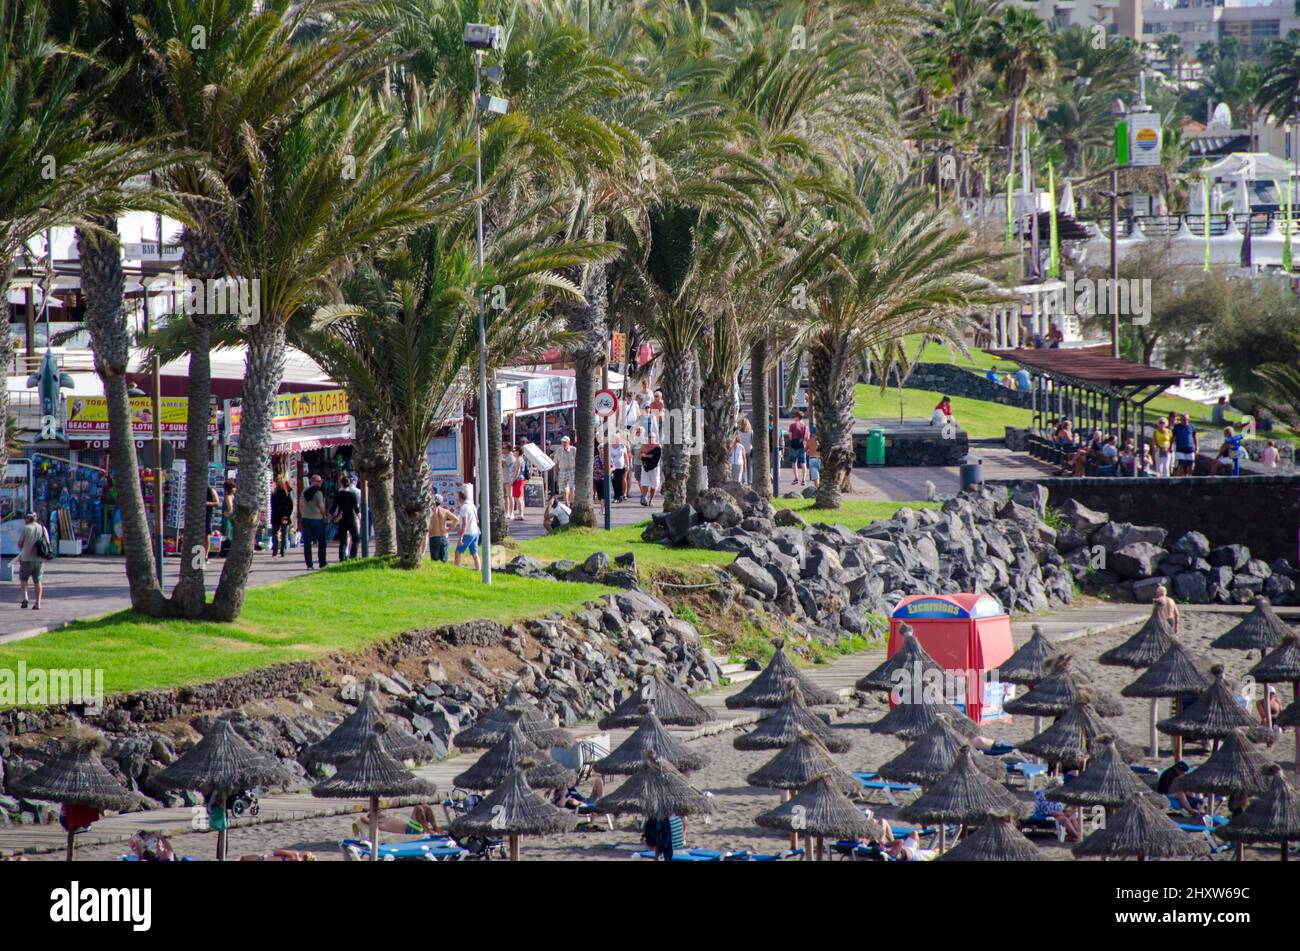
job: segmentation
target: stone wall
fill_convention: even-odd
[[[934,391],[949,395],[955,399],[963,398],[994,402],[1024,408],[1032,408],[1032,393],[1013,390],[987,380],[982,373],[949,364],[921,362],[915,366],[903,387]],[[960,409],[955,407],[954,413],[960,419]],[[873,385],[879,386],[878,380],[872,380]]]
[[[1164,527],[1172,539],[1192,530],[1202,532],[1214,546],[1237,544],[1248,546],[1255,555],[1266,560],[1285,558],[1296,562],[1300,525],[1300,476],[1242,476],[1209,478],[1189,477],[1163,479],[1143,478],[1048,478],[1038,483],[1048,488],[1050,505],[1057,506],[1070,498],[1088,507],[1108,514],[1112,520],[1144,525],[1155,524]]]
[[[920,426],[916,431],[894,432],[885,431],[885,467],[957,466],[968,453],[970,441],[968,433],[959,429],[954,438],[944,438],[938,428]],[[855,467],[865,467],[867,463],[867,433],[854,433]]]

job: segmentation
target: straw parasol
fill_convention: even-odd
[[[921,682],[922,677],[929,671],[935,671],[941,676],[945,674],[944,668],[927,653],[913,633],[911,627],[902,622],[899,629],[902,640],[900,648],[889,658],[855,683],[854,689],[860,691],[891,691],[897,686],[900,678]]]
[[[1089,693],[1085,691],[1077,702],[1058,717],[1052,725],[1028,740],[1018,744],[1019,748],[1052,763],[1069,768],[1082,768],[1093,755],[1093,748],[1101,736],[1110,734],[1110,730],[1104,725],[1088,700]],[[1129,752],[1116,740],[1120,755],[1128,759]]]
[[[484,753],[464,772],[456,776],[453,781],[456,786],[468,790],[483,791],[495,789],[510,776],[521,760],[526,759],[536,764],[526,770],[525,776],[530,788],[555,789],[568,788],[576,778],[575,773],[554,760],[548,752],[542,750],[526,738],[518,725],[524,711],[513,707],[508,713],[513,718],[502,737],[491,749]]]
[[[1289,632],[1278,647],[1258,662],[1248,673],[1258,683],[1279,683],[1288,682],[1292,684],[1293,700],[1300,700],[1300,636],[1293,632]],[[1266,725],[1270,727],[1274,725],[1272,706],[1268,699],[1266,690],[1264,707],[1266,718]],[[1300,727],[1295,730],[1296,752],[1296,771],[1300,775]]]
[[[1008,862],[1041,861],[1045,860],[1039,848],[1016,829],[1011,819],[995,819],[985,823],[977,832],[971,835],[945,854],[938,857],[942,861],[967,861]]]
[[[1126,765],[1112,735],[1101,735],[1093,743],[1093,754],[1087,767],[1076,778],[1052,791],[1052,799],[1075,805],[1115,808],[1135,798],[1154,795],[1153,791]]]
[[[755,818],[757,824],[763,827],[804,835],[807,839],[816,839],[816,849],[806,848],[805,858],[813,856],[820,861],[824,838],[860,840],[879,840],[884,834],[882,822],[866,817],[839,789],[829,774],[821,774],[791,799]]]
[[[968,746],[958,751],[954,766],[919,797],[902,810],[903,817],[913,821],[966,824],[979,824],[989,819],[1000,818],[1020,819],[1029,811],[1027,805],[1019,800],[1002,785],[982,772],[973,761],[974,754]],[[944,851],[946,840],[946,829],[940,824],[940,852]]]
[[[1141,669],[1151,666],[1167,652],[1173,641],[1173,633],[1168,622],[1162,615],[1160,605],[1155,605],[1150,616],[1137,632],[1121,644],[1102,653],[1098,659],[1099,663],[1109,666],[1123,666]]]
[[[798,680],[805,702],[811,706],[835,704],[841,699],[838,694],[818,687],[798,670],[784,651],[784,638],[777,637],[772,640],[776,652],[765,669],[739,692],[726,698],[725,703],[728,708],[736,709],[749,707],[774,708],[781,706],[787,697],[786,682],[792,677]]]
[[[216,795],[223,812],[229,794],[254,787],[284,785],[291,781],[289,773],[275,760],[258,752],[236,732],[229,719],[222,718],[195,746],[155,776],[155,781],[172,788],[194,790]],[[225,861],[228,849],[228,829],[219,829],[217,848],[217,861]]]
[[[1158,724],[1158,705],[1161,698],[1178,698],[1201,693],[1214,682],[1204,662],[1175,638],[1165,653],[1133,682],[1121,690],[1121,696],[1151,699],[1150,724],[1150,755],[1155,758],[1159,757]],[[1177,756],[1181,756],[1181,739],[1175,742]]]
[[[1202,692],[1190,710],[1179,715],[1160,721],[1158,727],[1162,732],[1186,738],[1225,739],[1236,729],[1242,729],[1249,738],[1271,744],[1275,734],[1256,721],[1237,703],[1233,692],[1227,684],[1223,666],[1216,664],[1211,670],[1215,681]]]
[[[1034,624],[1031,638],[998,667],[999,680],[1003,682],[1025,685],[1032,685],[1047,676],[1049,664],[1060,655],[1059,651],[1043,634],[1040,625]]]
[[[498,742],[511,721],[508,710],[517,707],[525,711],[519,722],[520,729],[531,742],[543,749],[571,747],[575,741],[569,732],[556,726],[538,710],[528,695],[516,684],[498,706],[482,716],[471,726],[457,733],[453,739],[453,744],[462,749],[488,749]]]
[[[658,672],[646,676],[637,690],[630,695],[609,714],[598,721],[599,728],[603,730],[632,727],[640,723],[641,717],[641,707],[648,702],[652,702],[659,720],[666,725],[697,726],[715,719],[713,714],[699,704],[682,689],[671,683]]]
[[[556,807],[530,789],[524,771],[533,764],[524,759],[512,772],[509,778],[481,800],[473,810],[453,821],[451,831],[454,837],[461,839],[474,835],[491,837],[505,835],[508,839],[510,861],[517,861],[519,857],[519,840],[521,836],[541,836],[571,831],[576,825],[576,816],[566,810]]]
[[[102,734],[88,728],[80,728],[72,736],[67,747],[60,755],[15,782],[15,792],[27,798],[55,802],[65,805],[86,807],[101,811],[130,811],[141,805],[141,798],[121,785],[103,765],[98,755],[108,746]],[[73,861],[75,849],[75,830],[68,829],[65,860]]]
[[[1209,846],[1203,836],[1189,834],[1180,829],[1149,796],[1140,796],[1129,802],[1109,817],[1105,827],[1092,833],[1072,848],[1074,853],[1079,858],[1135,858],[1139,860],[1191,858],[1208,852]]]
[[[311,795],[322,798],[369,798],[369,826],[371,845],[371,861],[378,861],[380,797],[413,796],[432,796],[436,794],[436,787],[405,769],[387,750],[385,741],[386,725],[380,721],[374,727],[358,754],[340,766],[334,775],[312,787]]]
[[[641,764],[618,789],[598,800],[595,805],[596,812],[618,815],[635,814],[650,820],[664,820],[674,816],[709,815],[715,810],[709,796],[692,786],[678,770],[657,755],[653,749],[647,749]]]
[[[787,683],[788,698],[777,710],[760,721],[754,730],[737,735],[733,742],[734,748],[744,751],[783,749],[796,739],[801,731],[807,731],[817,737],[828,750],[838,753],[847,752],[851,743],[842,733],[834,731],[804,704],[798,682],[792,678]]]
[[[337,766],[349,761],[359,754],[374,733],[376,724],[384,724],[386,728],[381,734],[385,752],[399,762],[433,760],[436,755],[434,748],[404,730],[394,727],[382,710],[377,692],[367,683],[361,703],[329,735],[305,750],[304,759],[311,764],[327,763]]]
[[[1238,729],[1231,732],[1215,752],[1200,766],[1174,780],[1173,789],[1179,792],[1200,792],[1225,796],[1238,795],[1254,796],[1264,792],[1268,787],[1267,772],[1272,761],[1248,739],[1243,731]]]
[[[1292,629],[1277,616],[1268,598],[1258,596],[1254,601],[1254,608],[1241,621],[1211,643],[1211,647],[1219,649],[1252,650],[1259,649],[1263,651],[1270,650],[1278,646]]]
[[[1287,861],[1289,841],[1300,839],[1300,792],[1283,773],[1280,766],[1274,763],[1268,766],[1266,772],[1267,790],[1248,804],[1244,810],[1215,832],[1218,837],[1239,843],[1280,842],[1280,861]]]
[[[834,761],[826,747],[813,733],[801,729],[796,738],[763,766],[749,775],[745,780],[749,785],[762,788],[786,790],[801,789],[817,777],[824,775],[842,792],[851,797],[860,791],[861,785]]]
[[[661,758],[683,772],[690,772],[703,768],[708,762],[707,757],[688,748],[665,729],[650,705],[644,705],[640,726],[621,744],[607,756],[592,763],[592,769],[601,775],[632,774],[642,765],[645,751],[652,750]]]
[[[1123,712],[1123,706],[1117,698],[1090,684],[1086,676],[1072,668],[1072,655],[1063,654],[1049,665],[1047,675],[1022,696],[1006,701],[1003,706],[1004,711],[1015,715],[1058,716],[1078,700],[1080,688],[1087,686],[1091,695],[1091,704],[1098,714],[1104,717],[1120,716]]]
[[[959,750],[967,746],[966,740],[950,724],[948,718],[938,717],[929,728],[904,751],[878,768],[879,777],[890,782],[913,783],[928,787],[946,774],[955,763]],[[1005,778],[1005,767],[1000,759],[982,756],[972,759],[978,768],[997,779]]]
[[[893,735],[909,743],[925,734],[938,719],[947,719],[955,731],[967,735],[973,735],[972,728],[978,729],[961,711],[946,703],[937,703],[924,697],[917,701],[898,704],[878,720],[866,726],[871,732],[886,735]]]

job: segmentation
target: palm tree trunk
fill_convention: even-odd
[[[353,449],[353,461],[358,473],[366,485],[370,519],[374,532],[374,553],[378,558],[396,553],[396,541],[393,502],[392,430],[371,407],[353,394],[349,394],[349,403],[355,423],[355,439]]]
[[[394,504],[396,516],[398,567],[413,569],[420,565],[427,550],[428,526],[432,508],[432,476],[426,455],[421,451],[402,451],[400,439],[394,447]]]
[[[503,483],[502,448],[502,422],[496,384],[495,370],[489,368],[487,375],[488,408],[488,450],[490,482],[489,513],[492,543],[496,544],[504,540],[508,532],[505,516],[505,487]]]
[[[701,394],[701,369],[698,352],[693,350],[689,358],[691,376],[690,387],[690,414],[689,418],[691,422],[689,430],[692,440],[690,447],[688,476],[685,496],[688,501],[695,499],[704,486],[705,481],[703,434],[695,424],[703,415],[699,409],[702,405]]]
[[[730,460],[730,451],[736,428],[738,408],[735,396],[735,368],[723,367],[720,372],[712,372],[703,379],[701,386],[701,403],[704,421],[704,462],[707,468],[709,485],[714,488],[731,481]]]
[[[848,359],[841,353],[842,347],[829,347],[825,341],[819,341],[809,352],[809,389],[810,407],[818,428],[818,440],[822,462],[821,475],[814,508],[840,508],[840,485],[846,473],[851,471],[853,460],[853,374],[847,370]]]
[[[663,445],[662,466],[662,486],[664,511],[671,511],[686,504],[693,421],[694,417],[690,404],[692,385],[691,354],[671,353],[666,350],[659,356],[663,363],[660,383],[663,391],[666,411],[661,441]]]
[[[7,386],[0,386],[0,474],[6,472],[9,458],[9,444],[11,437],[8,427],[9,421],[9,399]],[[8,317],[0,325],[0,376],[7,376],[11,370],[11,363],[14,357],[14,349]],[[5,301],[7,306],[9,286],[12,280],[12,261],[0,262],[0,300]]]
[[[604,263],[591,265],[586,281],[585,302],[570,306],[566,329],[581,336],[570,353],[575,369],[576,409],[575,416],[576,442],[574,502],[570,521],[577,526],[594,527],[596,523],[594,481],[594,441],[591,437],[595,430],[594,397],[597,386],[597,378],[607,359],[607,271]]]
[[[133,610],[156,617],[164,616],[169,609],[157,578],[153,546],[139,479],[133,476],[139,470],[131,423],[131,412],[126,375],[129,366],[130,334],[124,302],[125,277],[118,245],[98,235],[77,228],[76,235],[85,303],[85,323],[90,336],[96,371],[102,382],[106,399],[112,464],[116,472],[128,475],[113,482],[122,523],[127,580]],[[117,219],[110,217],[97,222],[109,233],[117,233]]]
[[[215,620],[234,621],[241,612],[253,560],[257,517],[265,506],[269,489],[271,437],[277,392],[282,381],[286,341],[284,324],[277,315],[264,313],[261,321],[247,333],[245,373],[242,392],[242,416],[240,442],[240,460],[231,542],[209,613]]]
[[[208,542],[206,530],[210,455],[207,434],[211,410],[211,365],[210,358],[212,316],[204,314],[191,313],[186,315],[189,327],[189,354],[187,437],[184,453],[186,465],[184,519],[183,533],[186,551],[179,561],[179,578],[171,594],[172,610],[184,617],[198,618],[205,609],[206,596],[204,580]],[[186,279],[209,280],[223,276],[224,268],[218,245],[196,230],[185,228],[181,235]]]
[[[1019,96],[1012,98],[1010,113],[1008,140],[1008,176],[1015,175],[1016,138],[1018,129],[1018,116]],[[1010,193],[1007,200],[1010,201]]]
[[[766,336],[762,336],[752,345],[750,365],[752,416],[753,431],[752,438],[752,489],[764,498],[772,496],[772,483],[770,461],[769,417],[770,413],[768,386],[768,356],[769,346]]]

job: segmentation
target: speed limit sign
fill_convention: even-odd
[[[612,415],[616,412],[618,405],[618,400],[614,392],[608,389],[601,389],[594,395],[594,411],[597,416],[603,419]]]

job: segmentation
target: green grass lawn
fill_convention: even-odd
[[[957,397],[953,399],[953,414],[961,428],[973,439],[1004,438],[1006,425],[1025,427],[1031,424],[1033,411],[1003,404]],[[854,416],[859,419],[899,419],[899,389],[891,388],[882,395],[878,387],[860,384],[855,387]],[[906,420],[927,422],[936,404],[944,394],[927,390],[903,388],[903,415]]]
[[[941,503],[922,501],[899,502],[895,501],[872,501],[848,499],[842,500],[841,508],[837,510],[813,509],[814,499],[784,499],[771,499],[774,508],[796,510],[811,524],[822,522],[830,524],[839,524],[853,531],[877,521],[892,518],[899,508],[906,506],[916,509],[925,508],[938,508]]]
[[[122,611],[0,647],[0,668],[16,669],[17,662],[50,669],[103,668],[106,693],[179,686],[231,676],[273,663],[316,657],[329,652],[358,649],[408,630],[475,618],[507,621],[575,608],[609,591],[604,586],[564,584],[497,574],[487,589],[473,570],[428,562],[414,572],[399,571],[371,559],[337,566],[274,585],[249,589],[242,618],[230,625],[173,620],[159,621]]]

